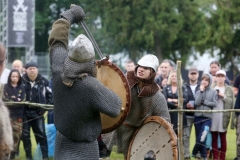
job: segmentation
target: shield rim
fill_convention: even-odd
[[[101,65],[106,66],[108,66],[118,73],[118,74],[123,82],[123,84],[126,90],[126,102],[125,107],[123,111],[122,110],[119,112],[123,112],[121,117],[120,117],[119,121],[114,124],[111,126],[107,128],[102,128],[101,134],[103,134],[111,132],[120,126],[124,121],[129,111],[131,102],[131,98],[130,89],[127,79],[124,74],[119,67],[115,64],[109,61],[102,61],[98,60],[96,61],[96,65],[99,69],[101,66]],[[106,114],[105,116],[107,116]]]
[[[130,143],[128,151],[127,160],[130,160],[131,151],[132,145],[135,139],[137,134],[142,127],[146,124],[150,122],[156,122],[160,124],[166,129],[169,134],[171,139],[172,139],[172,144],[171,142],[173,154],[173,160],[178,160],[178,150],[177,141],[177,137],[170,123],[168,122],[164,119],[158,116],[151,116],[147,118],[146,119],[143,123],[139,128],[140,129],[137,129]]]

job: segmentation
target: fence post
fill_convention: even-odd
[[[178,112],[178,140],[179,156],[179,160],[184,160],[184,156],[183,141],[183,112]],[[178,109],[181,110],[182,110],[183,104],[183,98],[182,87],[181,70],[181,61],[177,61],[177,76],[178,92]]]

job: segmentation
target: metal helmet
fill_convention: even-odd
[[[90,61],[95,58],[95,54],[93,46],[91,42],[85,35],[81,34],[72,42],[72,43],[70,47],[68,55],[70,60],[77,62],[86,62]]]
[[[155,55],[151,54],[148,54],[144,56],[138,61],[138,65],[145,67],[148,67],[152,68],[156,73],[159,65],[159,61],[157,57]]]

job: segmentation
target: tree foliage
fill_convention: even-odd
[[[171,59],[175,61],[181,59],[184,67],[190,55],[192,55],[197,51],[203,53],[207,50],[220,50],[219,54],[221,58],[221,62],[226,65],[228,61],[234,62],[233,57],[239,57],[240,21],[239,13],[240,11],[240,0],[203,0],[199,1],[181,0],[153,0],[149,1],[143,0],[102,0],[96,1],[82,0],[80,4],[77,0],[70,1],[64,0],[56,0],[44,1],[36,0],[36,41],[35,45],[36,51],[48,51],[47,40],[53,22],[58,19],[60,13],[64,10],[68,9],[71,3],[82,6],[87,16],[85,20],[103,53],[108,54],[115,54],[121,52],[129,55],[131,59],[138,60],[144,53],[153,53],[161,60],[165,58]],[[76,35],[84,32],[80,25],[74,25],[71,33],[72,37],[76,37]]]
[[[112,53],[121,52],[126,52],[133,59],[138,59],[144,53],[152,53],[157,55],[160,60],[164,58],[170,58],[174,60],[180,59],[185,63],[190,54],[193,54],[192,49],[194,43],[200,40],[203,35],[198,31],[205,27],[205,24],[200,21],[203,17],[203,13],[198,10],[199,7],[197,3],[184,0],[174,1],[176,0],[153,0],[149,1],[143,0],[134,0],[104,1],[92,2],[87,0],[83,2],[88,6],[87,8],[93,16],[92,19],[97,18],[95,16],[100,16],[102,25],[101,31],[105,36],[105,40],[102,47],[112,48],[108,51]]]
[[[227,65],[236,70],[238,70],[238,68],[236,64],[238,64],[240,56],[240,16],[239,18],[240,10],[240,1],[238,0],[222,0],[220,1],[216,1],[210,6],[212,6],[209,10],[211,17],[207,18],[208,30],[208,34],[206,39],[207,41],[206,46],[212,50],[212,52],[216,50],[217,49],[219,50],[218,54],[220,57],[220,61],[223,66]]]

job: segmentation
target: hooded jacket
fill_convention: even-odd
[[[196,108],[194,109],[197,110],[210,110],[214,107],[216,107],[217,103],[217,92],[211,88],[212,82],[212,78],[210,74],[203,74],[206,75],[209,77],[209,84],[204,91],[198,90],[195,96],[195,103],[194,103]],[[195,117],[201,117],[210,118],[212,117],[212,113],[201,112],[197,112],[193,115],[195,115]]]

